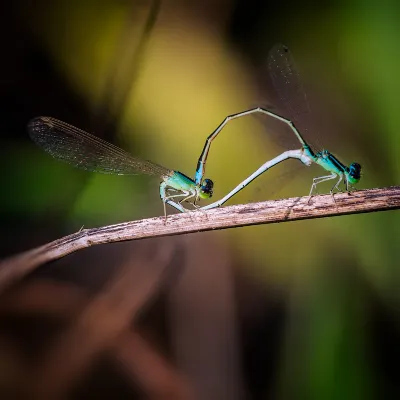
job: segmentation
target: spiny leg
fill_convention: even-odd
[[[339,192],[340,192],[339,185],[343,179],[343,175],[341,174],[340,173],[338,181],[335,184],[332,188],[330,192],[331,192],[332,195],[335,189]]]
[[[335,188],[338,192],[340,192],[339,185],[340,183],[343,179],[343,174],[340,174],[339,177],[338,181],[335,184],[332,188],[330,192],[332,196],[332,198],[336,205],[336,201],[334,197],[334,192]]]
[[[347,178],[345,176],[346,191],[350,196],[352,191],[356,190],[356,187],[350,184]]]
[[[179,194],[167,196],[163,199],[164,209],[164,215],[165,219],[164,220],[164,224],[166,224],[167,219],[166,206],[166,202],[172,199],[173,198],[185,196],[186,196],[190,193],[188,191],[184,191],[180,193]],[[168,191],[180,191],[173,188],[169,188]],[[183,207],[183,209],[186,213],[188,211]],[[181,203],[180,201],[179,204]]]
[[[349,195],[350,193],[350,187],[351,189],[349,182],[347,178],[345,177],[346,190]]]
[[[199,199],[198,195],[197,197],[196,195],[195,199],[192,204],[195,210],[197,211],[201,211],[207,218],[208,220],[208,216],[206,211],[202,209],[202,207],[201,206],[196,204],[196,203]]]
[[[319,177],[313,179],[313,183],[311,187],[309,195],[308,204],[309,204],[312,197],[312,194],[314,190],[315,190],[317,185],[323,182],[334,179],[337,177],[337,174],[335,173],[330,174],[332,175]]]
[[[181,204],[186,201],[196,196],[196,194],[194,193],[186,193],[189,194],[189,195],[178,202]]]
[[[170,191],[176,192],[180,191],[176,189],[167,185],[166,181],[164,179],[164,181],[160,183],[160,197],[164,204],[164,212],[165,222],[163,223],[166,223],[167,215],[166,208],[166,204],[168,201],[168,204],[176,209],[181,212],[185,212],[186,210],[179,204],[171,200],[168,200],[169,197],[168,194]]]
[[[199,199],[199,198],[197,195],[196,197],[192,204],[195,209],[198,210],[204,211],[201,206],[196,204],[196,203]]]
[[[314,190],[318,184],[335,178],[337,175],[336,173],[332,173],[331,175],[313,178],[313,183],[310,190],[309,196],[312,196],[312,194]]]
[[[189,198],[193,197],[193,193],[192,195],[191,192],[187,191],[182,191],[178,194],[172,195],[170,196],[166,196],[165,199],[164,203],[169,200],[179,197],[183,197],[188,196],[182,200],[179,201],[179,205],[180,204],[187,198]],[[186,211],[188,211],[189,210],[183,209]]]
[[[194,197],[195,197],[195,200],[192,202],[189,203],[192,204],[195,209],[196,210],[200,210],[206,214],[206,212],[199,207],[201,206],[196,205],[196,202],[198,198],[196,193],[192,193],[191,195],[185,198],[180,201],[179,200],[179,204],[188,200]]]

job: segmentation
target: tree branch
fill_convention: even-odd
[[[32,250],[18,254],[0,262],[0,291],[15,281],[33,270],[38,266],[47,262],[58,259],[78,250],[98,244],[182,234],[228,228],[261,224],[266,224],[352,214],[392,210],[400,208],[400,186],[395,187],[361,190],[350,194],[344,193],[335,194],[333,202],[331,195],[323,195],[313,196],[310,202],[308,196],[224,207],[207,211],[199,211],[168,216],[166,224],[163,217],[152,218],[106,226],[98,228],[85,229]]]

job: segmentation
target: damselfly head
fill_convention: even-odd
[[[354,184],[358,182],[360,180],[361,176],[362,167],[361,166],[359,163],[352,163],[348,168],[348,179],[350,183],[350,184]]]
[[[213,188],[214,184],[212,180],[207,178],[205,179],[204,179],[200,188],[200,197],[204,199],[209,198],[211,198],[213,194]]]

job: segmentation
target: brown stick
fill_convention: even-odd
[[[106,348],[113,345],[120,335],[126,331],[144,305],[158,289],[165,279],[173,254],[173,250],[169,245],[160,246],[155,254],[149,258],[150,252],[146,248],[133,260],[128,260],[118,270],[115,275],[105,286],[103,290],[91,299],[87,305],[83,308],[73,324],[54,342],[49,351],[43,358],[32,375],[31,398],[40,399],[60,399],[77,379],[82,376],[98,355]]]
[[[103,338],[103,345],[99,348],[94,348],[91,352],[105,351],[109,354],[135,386],[140,388],[147,398],[163,400],[168,399],[183,399],[188,400],[193,398],[188,384],[176,368],[141,335],[130,326],[120,332],[114,340],[108,344]],[[25,313],[37,313],[62,319],[70,319],[78,315],[78,310],[84,309],[89,299],[89,293],[74,285],[56,281],[39,280],[29,282],[8,293],[0,304],[0,313]],[[90,337],[79,338],[80,343],[85,340],[92,345],[94,335],[98,337],[97,331],[104,326],[104,320],[110,320],[116,312],[110,309],[111,313],[105,313],[99,318],[91,321],[99,325],[92,327]],[[7,337],[0,337],[0,345],[6,345],[13,350],[12,344],[7,342]],[[129,291],[134,295],[137,288],[133,287]],[[142,281],[134,283],[141,289]],[[71,351],[71,347],[67,352],[69,358]],[[58,372],[58,364],[53,369]],[[63,364],[69,360],[64,357]],[[127,319],[131,321],[131,314]],[[14,361],[16,354],[12,355]],[[103,329],[100,333],[103,337]],[[87,358],[86,363],[91,361]]]
[[[180,400],[192,400],[194,397],[188,384],[178,371],[161,355],[152,348],[138,332],[125,332],[114,343],[113,354],[116,359],[128,376],[136,383],[149,399],[165,400],[169,399]]]
[[[78,250],[98,244],[182,234],[212,230],[260,224],[266,224],[360,213],[394,210],[400,208],[400,186],[393,187],[361,190],[350,194],[345,193],[335,194],[335,202],[330,195],[323,195],[313,196],[309,204],[309,197],[303,197],[230,206],[206,211],[199,211],[168,216],[166,224],[163,217],[159,217],[123,223],[97,228],[85,229],[32,250],[14,256],[0,262],[0,291],[40,265],[50,261],[58,259]]]

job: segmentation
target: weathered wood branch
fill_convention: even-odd
[[[158,237],[261,224],[279,223],[283,222],[370,212],[394,210],[400,208],[400,186],[393,187],[361,190],[350,194],[344,193],[335,194],[333,202],[332,195],[323,195],[313,196],[309,203],[309,196],[230,206],[206,211],[198,211],[182,214],[170,215],[165,223],[164,217],[159,217],[82,230],[34,249],[11,257],[0,262],[0,291],[40,265],[50,261],[58,259],[78,250],[99,244]]]

